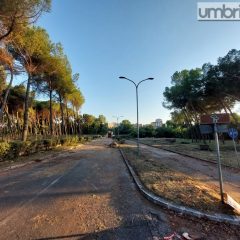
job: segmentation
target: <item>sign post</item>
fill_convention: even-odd
[[[219,143],[217,128],[217,125],[219,118],[216,114],[214,114],[210,116],[212,119],[212,121],[214,125],[214,132],[216,144],[217,157],[218,163],[218,168],[219,180],[220,188],[221,202],[224,203],[223,185],[222,171],[221,166],[220,152]]]
[[[240,167],[240,163],[237,150],[236,145],[235,139],[238,137],[238,133],[237,129],[233,128],[230,128],[228,131],[229,136],[232,138],[233,143],[236,156],[237,162],[238,162],[238,166]]]

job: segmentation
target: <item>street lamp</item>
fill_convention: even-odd
[[[118,135],[118,139],[119,137],[119,119],[124,117],[122,116],[114,116],[112,117],[117,119],[117,123]]]
[[[138,88],[141,83],[148,80],[154,80],[154,78],[149,78],[142,80],[136,84],[133,80],[127,78],[122,76],[121,76],[118,78],[127,80],[133,83],[136,89],[136,98],[137,114],[137,144],[138,156],[139,154],[139,118],[138,103]]]

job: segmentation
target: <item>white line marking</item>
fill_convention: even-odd
[[[36,194],[33,198],[22,204],[20,204],[19,208],[16,210],[11,212],[14,212],[9,214],[11,215],[8,215],[5,219],[0,222],[0,226],[5,225],[11,218],[22,210],[25,206],[29,204],[35,200],[42,194],[46,191],[52,186],[60,180],[63,176],[63,175],[59,177],[53,181],[46,187]]]

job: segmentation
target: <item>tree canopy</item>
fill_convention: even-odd
[[[51,0],[0,0],[0,81],[1,85],[0,92],[0,123],[8,121],[8,126],[14,126],[16,117],[18,125],[18,132],[22,132],[22,140],[26,141],[29,134],[33,134],[31,128],[38,128],[38,132],[51,135],[60,134],[72,134],[81,131],[81,119],[80,110],[85,100],[81,91],[78,85],[79,74],[72,72],[71,65],[61,43],[53,43],[45,29],[33,25],[43,13],[51,10]],[[28,76],[24,84],[12,87],[14,80],[16,74],[22,74],[23,77]],[[35,98],[39,95],[50,100],[39,101]],[[14,101],[18,102],[14,105]],[[12,115],[10,119],[9,114]]]

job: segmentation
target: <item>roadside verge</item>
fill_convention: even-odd
[[[207,219],[213,221],[232,224],[240,226],[240,217],[227,215],[225,214],[218,214],[220,213],[211,214],[196,210],[195,209],[179,205],[172,203],[172,202],[158,196],[146,188],[141,182],[139,178],[131,166],[125,155],[121,149],[119,147],[119,150],[130,173],[136,185],[139,190],[147,199],[156,204],[166,208],[174,211],[178,213],[195,217],[203,219]]]

